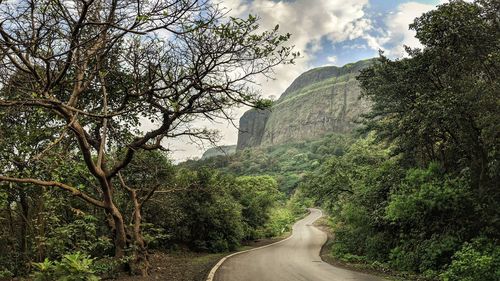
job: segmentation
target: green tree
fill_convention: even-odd
[[[242,217],[247,229],[245,238],[248,239],[258,238],[259,235],[256,231],[262,228],[268,221],[271,208],[281,199],[282,195],[279,191],[277,182],[273,177],[267,176],[242,176],[235,179],[235,191],[233,191],[233,195],[242,206]]]
[[[248,85],[259,75],[270,75],[273,67],[289,60],[291,48],[282,46],[290,35],[279,35],[277,28],[261,33],[257,33],[258,23],[253,15],[246,19],[224,18],[224,12],[215,5],[195,0],[167,0],[137,5],[136,1],[75,1],[70,8],[65,1],[27,1],[0,2],[0,15],[2,22],[0,29],[1,65],[0,88],[14,93],[0,96],[0,107],[7,108],[6,114],[38,110],[42,111],[68,145],[65,150],[75,153],[72,163],[58,162],[54,167],[70,169],[75,162],[83,165],[90,182],[86,189],[62,177],[56,178],[49,174],[27,176],[18,174],[15,166],[7,165],[1,170],[0,181],[36,185],[61,189],[106,212],[112,231],[116,258],[124,257],[128,244],[138,244],[127,240],[141,236],[127,234],[126,220],[114,197],[115,186],[128,186],[117,177],[131,162],[137,152],[161,149],[163,140],[184,135],[214,140],[213,131],[192,127],[192,121],[198,118],[227,118],[226,109],[240,104],[261,107],[267,104]],[[38,128],[32,124],[20,132],[27,134]],[[142,131],[136,129],[148,119],[151,126],[144,126]],[[159,37],[160,32],[169,33],[168,39]],[[147,275],[147,268],[139,268],[140,274]],[[2,132],[1,138],[9,137],[9,132]],[[23,73],[21,81],[17,75]]]
[[[499,7],[496,1],[476,1],[472,3],[461,1],[452,1],[418,17],[410,27],[416,31],[416,36],[423,45],[423,49],[407,49],[409,57],[394,61],[382,56],[374,66],[362,71],[359,79],[365,97],[372,101],[373,109],[367,122],[368,128],[376,131],[379,139],[390,142],[395,146],[394,153],[403,155],[403,165],[408,168],[415,167],[426,168],[431,163],[435,163],[450,177],[464,179],[471,188],[471,192],[478,211],[475,222],[471,222],[470,228],[479,231],[487,231],[489,236],[499,238],[500,214],[498,207],[500,200],[500,193],[497,187],[500,177],[499,169],[500,113],[498,109],[500,86],[500,55],[498,46],[500,35],[498,16]]]
[[[499,178],[498,159],[500,113],[498,109],[500,86],[498,76],[500,72],[498,4],[494,1],[451,1],[417,18],[411,26],[423,46],[422,50],[407,48],[408,56],[402,59],[392,60],[382,55],[373,66],[361,71],[359,79],[365,97],[372,101],[372,111],[366,117],[366,130],[374,132],[367,139],[356,142],[340,157],[335,157],[325,162],[317,172],[307,177],[303,187],[304,192],[326,205],[332,214],[335,233],[334,255],[347,260],[384,262],[399,270],[418,272],[434,278],[439,275],[448,280],[495,280],[497,272],[490,270],[496,262],[500,216],[499,210],[500,194],[497,187]],[[466,263],[474,264],[478,270],[470,270]],[[470,246],[471,240],[485,243]]]
[[[161,201],[153,201],[147,206],[146,221],[155,223],[167,231],[170,247],[174,244],[187,245],[193,250],[200,251],[218,252],[236,249],[243,237],[243,222],[241,212],[242,207],[234,198],[231,193],[235,185],[234,178],[205,168],[194,171],[180,168],[176,173],[175,178],[171,181],[175,186],[172,192],[164,193],[158,195]]]
[[[382,56],[374,66],[362,71],[359,80],[365,96],[373,102],[373,109],[369,116],[368,127],[377,131],[379,137],[394,142],[397,148],[396,153],[403,152],[408,160],[425,167],[431,162],[436,161],[448,171],[459,172],[465,169],[470,170],[471,182],[481,194],[491,198],[494,182],[498,181],[498,166],[499,122],[498,102],[500,62],[498,43],[499,34],[498,7],[494,1],[478,1],[471,3],[460,1],[452,1],[416,19],[410,27],[416,31],[416,37],[423,43],[424,49],[407,49],[409,58],[394,61]]]

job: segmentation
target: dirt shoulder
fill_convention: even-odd
[[[234,252],[216,253],[197,253],[184,250],[184,251],[167,252],[157,251],[150,254],[150,261],[152,269],[151,275],[147,277],[133,276],[121,276],[112,280],[121,281],[140,281],[161,280],[184,281],[205,281],[208,274],[212,267],[223,257]],[[238,251],[246,250],[263,246],[280,241],[286,237],[279,238],[259,239],[257,240],[244,242]]]

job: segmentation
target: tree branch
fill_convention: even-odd
[[[98,207],[105,208],[104,202],[98,200],[86,194],[74,187],[59,182],[51,181],[45,181],[37,179],[27,178],[16,178],[4,176],[0,175],[0,181],[14,182],[19,183],[28,183],[40,186],[49,186],[58,187],[71,193],[75,196],[80,198],[87,202],[92,204]]]

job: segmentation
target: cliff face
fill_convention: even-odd
[[[359,99],[360,93],[359,85],[355,78],[361,69],[370,65],[373,60],[365,60],[339,67],[324,67],[313,69],[299,76],[287,89],[273,106],[270,112],[262,112],[251,110],[245,113],[240,120],[240,131],[237,150],[260,145],[270,145],[316,138],[330,132],[345,133],[351,132],[356,126],[361,114],[366,113],[370,106],[368,102]]]
[[[245,114],[240,118],[238,139],[237,146],[237,151],[249,147],[253,147],[258,146],[261,144],[265,129],[266,124],[270,115],[271,115],[271,111],[267,110],[262,110],[252,109],[244,113]]]

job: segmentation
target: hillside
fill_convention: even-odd
[[[193,170],[199,170],[207,167],[228,173],[240,176],[247,175],[268,175],[272,176],[277,180],[279,188],[282,192],[289,194],[293,192],[304,175],[315,170],[330,157],[344,154],[346,149],[351,145],[354,140],[351,136],[333,133],[327,133],[322,137],[311,140],[300,141],[274,145],[257,147],[242,150],[230,155],[219,155],[212,157],[204,157],[199,160],[189,160],[178,165],[181,167],[186,167]]]
[[[207,149],[202,156],[202,160],[217,156],[225,156],[234,154],[236,150],[236,146],[234,145],[228,145],[226,146],[219,146]]]
[[[348,64],[342,67],[331,66],[312,69],[304,73],[297,78],[293,82],[275,103],[270,110],[262,111],[253,109],[246,112],[240,119],[240,130],[237,149],[241,150],[245,148],[263,145],[272,145],[318,138],[328,133],[349,133],[356,127],[361,115],[369,110],[369,102],[360,99],[360,88],[356,78],[360,70],[370,65],[373,60],[365,60],[354,63]]]

